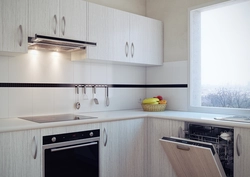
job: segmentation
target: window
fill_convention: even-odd
[[[236,1],[230,1],[190,10],[190,106],[191,110],[197,109],[208,110],[217,110],[217,112],[223,111],[227,113],[230,111],[250,111],[250,19],[250,0],[245,1],[240,0]]]

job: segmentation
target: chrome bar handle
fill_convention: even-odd
[[[134,55],[134,43],[132,43],[131,46],[131,56],[133,59]]]
[[[238,156],[239,156],[241,155],[240,150],[240,146],[239,148],[241,141],[241,136],[242,135],[238,134],[236,140],[236,151]]]
[[[37,157],[37,148],[38,148],[35,136],[34,136],[32,141],[35,143],[35,151],[33,157],[33,159],[36,159]]]
[[[66,19],[63,15],[62,19],[63,23],[63,27],[62,34],[65,35],[66,23]]]
[[[23,32],[22,25],[19,25],[20,36],[19,45],[21,48],[23,41]]]
[[[90,143],[78,145],[66,147],[61,148],[51,149],[51,152],[55,152],[65,150],[76,148],[80,147],[84,147],[92,145],[96,145],[97,143],[98,142],[94,142]]]
[[[125,50],[126,57],[128,57],[129,49],[128,41],[127,43],[126,41]]]
[[[106,137],[104,141],[103,139],[104,146],[106,147],[107,146],[108,136],[108,135],[105,128],[104,127],[103,133],[105,136]]]
[[[54,19],[55,25],[54,30],[54,34],[56,34],[57,24],[57,17],[58,16],[54,15]]]

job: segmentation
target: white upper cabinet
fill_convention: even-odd
[[[161,65],[163,60],[163,37],[162,22],[155,20],[142,16],[118,10],[95,4],[91,3],[88,3],[88,25],[87,23],[88,31],[88,41],[92,41],[97,42],[97,47],[89,47],[87,53],[87,58],[90,59],[105,60],[126,63],[130,64],[151,65]]]
[[[72,39],[79,40],[86,40],[86,2],[81,0],[29,0],[29,36],[35,36],[35,34],[46,35]]]
[[[114,10],[114,28],[113,35],[112,39],[114,44],[114,59],[115,61],[126,62],[130,62],[130,50],[129,32],[130,28],[129,23],[129,13],[122,11],[118,10]]]
[[[147,34],[146,38],[147,42],[147,50],[146,52],[147,64],[160,65],[164,64],[163,63],[163,41],[163,23],[160,21],[153,19],[148,19],[147,22],[147,26],[146,30],[148,31]]]
[[[59,36],[59,0],[29,0],[29,36],[34,37],[35,35],[36,34],[52,36]]]
[[[88,31],[88,41],[97,42],[97,46],[95,47],[88,47],[87,52],[88,58],[90,59],[105,60],[113,60],[113,52],[115,49],[113,44],[114,24],[114,9],[99,5],[91,3],[88,3],[88,25],[87,23]]]
[[[87,16],[86,7],[86,2],[82,0],[60,0],[60,10],[59,8],[60,13],[60,17],[59,21],[60,27],[60,36],[66,38],[80,40],[86,40],[86,14]]]
[[[147,55],[147,41],[148,43],[146,36],[147,38],[147,18],[145,17],[133,14],[130,14],[130,41],[129,48],[130,62],[134,63],[145,64],[147,63],[147,59],[146,61]]]
[[[1,0],[0,5],[0,40],[1,38],[0,45],[0,53],[3,54],[11,55],[15,55],[15,53],[23,53],[27,52],[27,10],[28,4],[27,0],[21,0],[23,1],[15,0]]]

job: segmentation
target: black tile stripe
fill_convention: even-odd
[[[87,87],[95,85],[97,85],[97,87],[104,87],[106,86],[116,88],[187,88],[188,86],[188,84],[145,84],[147,85],[143,84],[69,84],[61,83],[63,84],[57,83],[0,83],[0,87],[38,87],[77,87],[75,86],[80,85],[82,86],[87,85]]]

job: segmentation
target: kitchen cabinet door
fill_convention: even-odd
[[[147,53],[147,27],[147,18],[139,15],[134,14],[130,14],[130,37],[129,52],[130,62],[135,63],[141,64],[145,64],[146,63]]]
[[[250,176],[249,160],[250,158],[250,129],[242,128],[234,128],[234,169],[234,177],[245,177]]]
[[[114,43],[114,60],[117,61],[126,62],[130,62],[130,54],[129,56],[130,50],[129,31],[129,13],[127,12],[122,11],[118,10],[114,10],[114,31],[112,39]]]
[[[159,140],[160,139],[165,136],[169,136],[182,137],[182,132],[180,131],[184,129],[184,122],[180,121],[169,120],[163,119],[149,118],[148,121],[148,167],[147,165],[148,172],[148,176],[167,177],[176,177],[176,175],[161,144]]]
[[[93,47],[88,47],[87,50],[87,54],[89,59],[104,60],[104,61],[109,60],[113,60],[113,52],[115,49],[113,44],[114,36],[114,9],[99,5],[91,3],[88,3],[88,26],[87,24],[88,30],[88,41],[90,41],[97,42],[97,46]]]
[[[28,130],[26,131],[10,132],[0,133],[0,172],[0,176],[5,177],[41,177],[41,145],[40,130]]]
[[[87,13],[86,8],[86,2],[82,0],[60,0],[60,9],[59,7],[60,15],[59,23],[60,25],[60,37],[71,39],[79,40],[83,40],[86,41],[86,17]]]
[[[148,18],[148,22],[147,27],[148,33],[146,38],[147,40],[147,46],[146,63],[150,65],[162,65],[163,63],[163,26],[162,22],[157,20]]]
[[[0,37],[1,41],[0,50],[1,54],[12,55],[11,53],[15,54],[13,53],[23,53],[27,52],[27,10],[28,4],[27,0],[20,1],[18,0],[1,0],[0,9]]]
[[[35,34],[36,34],[52,36],[59,36],[59,0],[29,0],[29,36],[34,38]]]
[[[146,136],[145,137],[146,129],[146,119],[142,118],[138,119],[107,122],[102,124],[101,136],[100,153],[100,177],[116,177],[120,176],[125,177],[143,177],[147,176],[146,169],[147,171],[146,164],[147,157]]]

